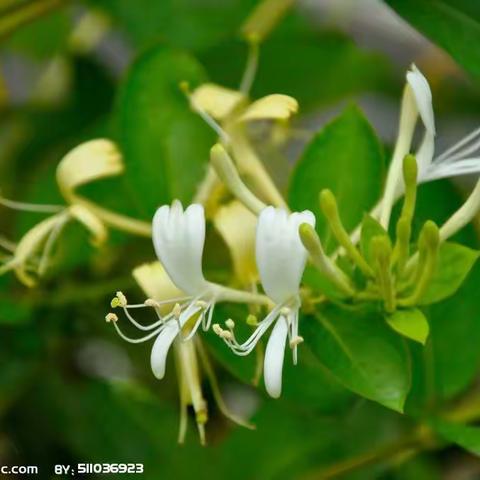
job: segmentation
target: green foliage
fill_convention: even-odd
[[[440,419],[433,419],[430,423],[434,430],[445,440],[456,444],[476,456],[480,456],[480,428],[452,422]]]
[[[290,94],[299,101],[301,113],[320,105],[329,104],[341,98],[373,89],[392,92],[394,80],[389,63],[377,53],[362,50],[351,39],[337,31],[315,31],[303,20],[297,19],[296,23],[290,18],[268,39],[261,45],[259,71],[251,93],[255,98],[274,93]],[[242,74],[246,56],[246,46],[239,41],[231,41],[200,53],[200,58],[207,68],[215,82],[236,89]],[[355,71],[355,76],[347,73]]]
[[[340,215],[345,227],[350,230],[357,226],[365,212],[370,210],[379,198],[382,184],[384,165],[382,149],[372,128],[359,109],[351,105],[339,116],[318,132],[306,148],[293,171],[289,192],[289,205],[296,210],[309,209],[315,213],[317,220],[316,227],[327,250],[331,250],[333,246],[331,239],[327,238],[326,221],[321,212],[318,201],[319,192],[327,187],[335,194],[339,207]]]
[[[188,82],[192,88],[205,81],[206,77],[202,67],[187,53],[156,46],[143,53],[132,66],[123,85],[118,102],[117,119],[119,140],[125,157],[127,181],[134,199],[146,218],[151,218],[157,207],[176,198],[186,202],[191,199],[204,172],[209,156],[209,150],[214,142],[214,135],[199,117],[190,108],[186,96],[180,89],[180,82]]]
[[[220,2],[200,2],[193,0],[163,0],[159,2],[155,0],[142,0],[134,2],[127,0],[91,0],[92,5],[99,7],[109,13],[118,23],[137,46],[141,47],[157,41],[170,45],[195,50],[204,49],[215,44],[234,33],[240,27],[241,23],[255,4],[255,0],[227,0]]]
[[[441,245],[440,249],[438,262],[434,276],[431,281],[427,290],[420,301],[421,304],[426,305],[440,301],[454,294],[463,283],[479,256],[479,252],[455,243],[446,242]]]
[[[308,343],[315,355],[337,380],[353,391],[392,409],[401,412],[410,387],[410,364],[406,347],[402,339],[387,326],[381,316],[371,313],[360,315],[334,307],[327,307],[311,318],[307,318],[304,322],[305,335]]]
[[[480,77],[480,54],[478,50],[470,47],[480,42],[480,11],[474,2],[450,0],[386,0],[387,3],[416,28],[444,49],[462,66],[476,78]]]
[[[387,323],[397,332],[406,337],[422,344],[426,343],[429,333],[429,326],[427,320],[421,310],[417,309],[410,309],[406,310],[398,310],[394,313],[386,318]]]

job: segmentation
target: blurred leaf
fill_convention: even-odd
[[[375,313],[365,314],[354,313],[331,306],[326,307],[308,322],[304,322],[305,338],[312,351],[337,380],[356,393],[401,413],[410,385],[410,362],[407,350],[401,337],[392,331],[381,317]]]
[[[206,81],[203,69],[195,60],[186,53],[156,46],[143,53],[132,66],[123,86],[118,104],[118,113],[119,139],[125,156],[126,170],[126,178],[133,195],[146,218],[150,219],[158,206],[177,198],[183,201],[189,201],[202,177],[209,158],[209,150],[214,142],[214,134],[190,108],[187,100],[179,87],[180,82],[187,81],[192,88]]]
[[[317,219],[316,227],[327,249],[332,249],[333,243],[328,231],[327,223],[319,207],[319,192],[326,188],[331,189],[337,200],[340,215],[346,229],[351,230],[361,221],[362,215],[372,207],[378,199],[381,193],[384,164],[382,150],[374,131],[360,110],[354,106],[350,106],[338,117],[324,127],[307,146],[293,172],[289,192],[289,204],[295,210],[311,209],[315,214]]]
[[[480,50],[471,47],[480,43],[480,14],[478,8],[474,7],[475,2],[458,2],[454,0],[386,0],[387,3],[416,28],[445,50],[461,65],[476,78],[480,77]]]
[[[66,41],[71,29],[71,20],[67,12],[62,10],[58,11],[54,11],[24,26],[11,35],[2,47],[39,59],[47,59],[59,52],[66,49]]]
[[[446,242],[441,244],[436,271],[425,293],[420,300],[420,304],[425,305],[440,301],[454,294],[462,284],[472,268],[479,256],[480,252],[456,243]]]
[[[420,411],[424,408],[434,406],[437,401],[450,398],[464,390],[472,381],[478,371],[480,364],[480,350],[476,347],[480,342],[480,305],[477,299],[478,287],[480,280],[480,268],[476,263],[456,294],[451,297],[424,309],[430,325],[430,338],[425,347],[410,345],[412,352],[413,370],[412,389],[407,407],[411,411]],[[423,223],[430,218],[440,225],[447,220],[462,203],[462,199],[448,181],[440,181],[422,185],[419,190],[414,224],[415,236]],[[476,236],[471,224],[455,235],[455,240],[473,247],[477,246]]]
[[[255,98],[274,93],[291,95],[299,101],[301,111],[310,110],[315,106],[328,104],[348,96],[367,91],[390,91],[395,89],[395,78],[386,59],[377,54],[362,50],[349,38],[338,32],[314,31],[304,20],[296,22],[297,18],[290,18],[261,46],[259,67],[251,93]],[[247,54],[245,45],[239,41],[232,41],[201,53],[200,58],[215,82],[236,89],[240,82]]]
[[[385,230],[378,221],[368,214],[364,214],[361,228],[360,249],[363,256],[366,260],[370,263],[372,259],[371,240],[376,236],[382,236],[387,234]]]
[[[429,423],[439,435],[449,442],[454,443],[468,451],[477,457],[480,456],[480,428],[478,427],[455,423],[440,419],[435,419]]]
[[[398,310],[394,313],[386,318],[387,323],[397,332],[406,337],[422,344],[425,344],[429,334],[429,325],[423,313],[418,309],[410,309],[408,310]]]
[[[221,41],[226,37],[233,35],[239,28],[243,20],[255,4],[257,0],[212,0],[208,1],[188,0],[138,0],[134,2],[127,0],[91,0],[92,5],[105,9],[119,24],[134,43],[140,47],[156,41],[162,41],[167,44],[192,50],[199,50],[205,48]]]

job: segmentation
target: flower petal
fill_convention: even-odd
[[[411,70],[407,72],[406,79],[414,94],[418,110],[426,129],[433,135],[435,135],[435,126],[432,102],[432,96],[429,84],[425,77],[415,65],[412,65]]]
[[[159,379],[161,379],[165,376],[166,362],[168,352],[174,340],[179,332],[179,327],[177,321],[171,320],[165,324],[165,326],[158,336],[153,345],[151,353],[151,366],[154,376]]]
[[[203,110],[209,114],[215,119],[222,120],[229,116],[237,107],[246,102],[246,96],[242,93],[238,91],[228,89],[218,85],[208,83],[200,86],[193,92],[190,98],[193,109],[197,108]]]
[[[298,111],[298,103],[296,99],[287,95],[277,94],[272,94],[259,99],[253,102],[246,110],[239,120],[240,121],[267,120],[285,120],[289,118]]]
[[[301,223],[308,223],[314,227],[316,219],[311,211],[288,214],[284,209],[270,207],[264,209],[260,214],[257,226],[256,245],[256,259],[263,287],[268,296],[279,304],[298,294],[299,286],[306,262],[307,253],[299,237],[298,230]]]
[[[153,219],[153,243],[157,255],[172,280],[179,289],[191,295],[198,295],[204,291],[207,284],[202,271],[202,259],[205,236],[205,220],[203,207],[198,204],[191,205],[184,211],[180,202],[176,201],[170,206],[163,206],[158,209]]]
[[[435,140],[434,136],[427,130],[424,135],[424,137],[420,146],[416,153],[416,157],[418,168],[418,182],[422,182],[429,168],[432,164],[433,156],[434,156]]]
[[[264,361],[264,378],[266,390],[271,397],[276,398],[280,397],[282,386],[282,376],[285,347],[288,332],[288,328],[286,318],[281,315],[277,321],[272,331],[267,344]]]
[[[248,210],[243,204],[235,200],[220,208],[217,212],[213,220],[216,228],[222,236],[229,249],[232,260],[235,273],[238,279],[244,285],[252,284],[258,278],[258,274],[255,262],[255,232],[257,219],[255,215]]]

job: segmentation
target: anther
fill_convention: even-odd
[[[149,298],[148,298],[144,301],[144,305],[148,307],[158,308],[160,305],[156,300]]]
[[[179,303],[176,303],[173,308],[172,312],[174,316],[177,320],[180,318],[181,312],[181,307]]]
[[[122,307],[126,307],[128,303],[127,300],[126,296],[120,291],[118,291],[116,292],[116,296],[118,299],[118,305]]]
[[[227,319],[225,323],[225,324],[228,329],[233,330],[235,326],[235,322],[231,319]]]
[[[293,339],[289,342],[290,348],[293,348],[305,341],[304,340],[303,337],[299,336],[295,336],[297,337],[291,338]]]
[[[246,319],[246,321],[247,325],[255,327],[258,325],[258,320],[256,316],[252,314],[249,314]]]
[[[105,317],[106,322],[116,322],[118,321],[118,317],[115,313],[109,312]]]

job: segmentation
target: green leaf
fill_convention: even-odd
[[[403,340],[388,327],[383,319],[376,313],[361,314],[356,312],[345,311],[333,306],[328,306],[309,321],[304,321],[305,340],[319,360],[332,374],[342,384],[356,393],[402,413],[405,400],[410,387],[410,363],[407,350]]]
[[[440,419],[435,419],[429,423],[438,434],[446,440],[446,441],[454,443],[476,456],[480,456],[480,428],[478,427],[455,423]]]
[[[239,29],[241,24],[255,4],[257,0],[224,0],[220,2],[200,2],[196,0],[138,0],[134,2],[127,0],[89,0],[95,8],[104,8],[117,22],[131,40],[138,46],[144,46],[156,40],[162,41],[170,45],[195,50],[200,50],[215,44],[230,36]]]
[[[196,114],[191,111],[187,100],[179,87],[180,82],[187,81],[192,88],[205,81],[206,77],[202,67],[190,56],[186,53],[156,46],[147,51],[136,60],[128,74],[119,99],[118,117],[120,141],[125,155],[126,171],[125,175],[135,199],[146,217],[150,218],[159,205],[177,198],[184,201],[190,200],[204,172],[209,156],[209,149],[214,143],[214,134]]]
[[[382,149],[372,128],[358,107],[353,105],[346,108],[342,114],[318,132],[306,148],[297,164],[292,176],[289,192],[289,201],[293,210],[311,209],[317,217],[317,229],[327,249],[331,249],[333,245],[328,236],[326,222],[320,210],[318,196],[322,189],[329,188],[335,194],[343,223],[348,230],[352,229],[361,221],[362,215],[372,207],[378,199],[381,191],[384,166]]]
[[[480,15],[477,8],[473,7],[465,8],[468,3],[454,0],[386,0],[389,5],[416,28],[445,50],[461,65],[474,76],[480,77],[480,51],[476,48],[472,48],[472,45],[478,45],[480,41]],[[476,2],[468,2],[472,5]]]
[[[456,243],[445,242],[441,245],[440,249],[438,262],[435,273],[427,290],[421,299],[420,304],[425,305],[437,302],[446,298],[454,294],[462,284],[472,268],[479,256],[480,252]]]
[[[364,258],[370,263],[372,259],[371,245],[371,241],[373,237],[381,235],[387,235],[387,233],[380,223],[369,214],[365,214],[363,218],[361,230],[360,246],[361,252]]]
[[[419,309],[411,309],[407,310],[398,310],[386,319],[388,324],[397,332],[404,336],[422,344],[425,344],[429,334],[429,325],[425,316]]]

